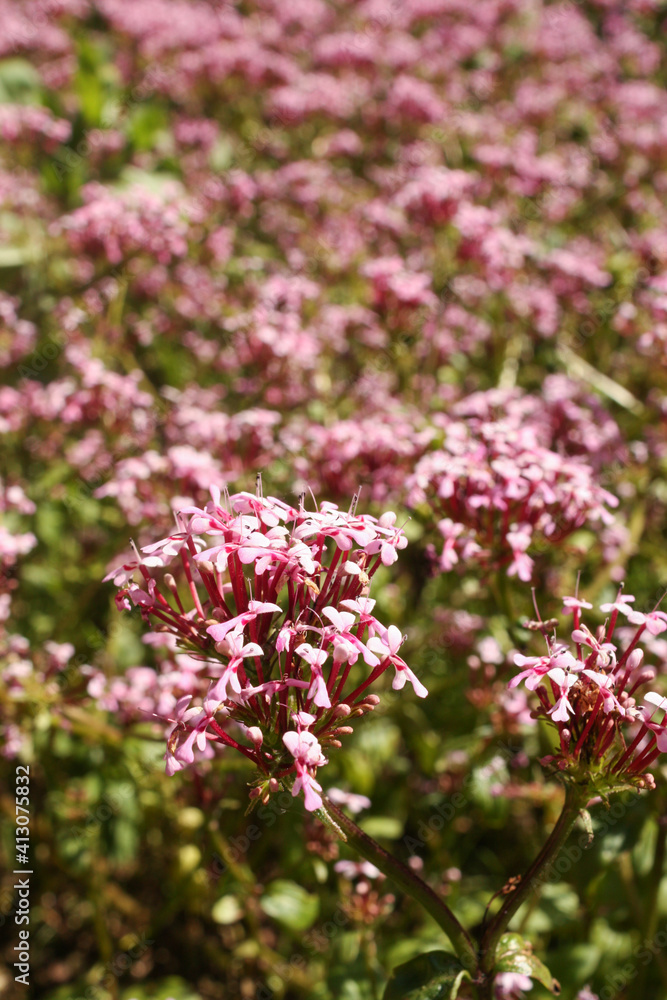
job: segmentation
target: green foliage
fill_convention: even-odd
[[[528,976],[545,986],[549,991],[557,995],[560,993],[560,986],[540,959],[532,953],[532,945],[518,934],[508,933],[501,937],[496,954],[496,963],[495,967],[498,972],[510,972]]]
[[[300,885],[292,881],[284,879],[278,879],[268,885],[261,899],[261,906],[265,913],[292,931],[304,931],[311,927],[317,917],[319,910],[319,897],[309,893]]]
[[[459,990],[464,979],[471,979],[454,954],[441,951],[433,951],[420,955],[393,970],[383,996],[383,1000],[455,1000],[459,995]]]

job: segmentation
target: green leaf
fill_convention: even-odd
[[[400,837],[403,831],[404,825],[401,820],[395,817],[377,816],[372,816],[361,821],[360,826],[368,835],[375,838],[396,839]]]
[[[39,104],[39,96],[41,88],[41,78],[36,68],[26,60],[21,58],[13,58],[0,60],[0,102],[5,103]]]
[[[303,931],[309,928],[315,920],[319,911],[319,897],[310,894],[302,887],[293,881],[280,879],[273,882],[269,885],[261,901],[261,906],[266,914],[293,931]]]
[[[243,911],[238,902],[237,898],[232,895],[226,895],[217,900],[212,908],[211,913],[212,919],[217,923],[224,925],[235,923],[243,917]]]
[[[469,974],[454,955],[443,951],[432,951],[417,956],[408,962],[396,967],[392,972],[383,996],[383,1000],[456,1000],[463,978],[471,979]]]
[[[27,245],[26,246],[16,247],[7,246],[0,248],[0,268],[9,268],[18,267],[28,263],[33,263],[40,259],[43,255],[35,245]]]
[[[495,972],[511,972],[528,976],[544,985],[548,990],[556,995],[560,994],[560,985],[553,977],[547,967],[532,953],[532,945],[518,934],[509,932],[501,937],[496,955]]]

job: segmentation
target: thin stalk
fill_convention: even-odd
[[[488,974],[493,970],[498,942],[505,932],[510,921],[521,905],[541,883],[540,876],[551,862],[555,859],[564,845],[581,810],[588,800],[588,791],[569,783],[565,791],[565,799],[560,816],[538,856],[528,869],[515,890],[507,896],[505,902],[491,922],[482,939],[482,970]]]
[[[435,891],[412,870],[397,859],[360,828],[327,798],[323,797],[323,808],[320,812],[321,817],[344,840],[363,857],[374,865],[412,898],[421,904],[448,936],[461,962],[470,971],[476,974],[478,967],[477,949],[471,938],[450,909]]]

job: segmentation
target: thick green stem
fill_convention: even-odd
[[[557,822],[539,854],[520,881],[516,889],[508,894],[503,905],[491,922],[482,939],[482,953],[481,966],[483,971],[488,974],[493,970],[497,946],[511,919],[528,896],[543,884],[543,875],[563,847],[581,810],[585,806],[589,796],[586,789],[569,783],[566,787],[565,798],[561,813]]]
[[[471,938],[444,901],[413,871],[388,852],[360,828],[328,799],[324,797],[324,805],[320,813],[321,818],[336,830],[339,836],[363,857],[374,865],[411,897],[421,904],[447,934],[462,964],[472,973],[476,973],[478,968],[477,950]]]

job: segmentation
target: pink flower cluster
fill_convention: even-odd
[[[15,519],[17,514],[34,514],[36,505],[25,494],[21,486],[17,484],[6,484],[0,478],[0,637],[5,633],[2,623],[10,617],[11,593],[17,586],[17,582],[13,577],[13,571],[19,557],[28,554],[37,544],[37,537],[31,532],[23,532],[18,529],[18,523]]]
[[[585,459],[560,452],[548,408],[515,394],[496,390],[472,395],[452,408],[452,417],[444,421],[445,439],[440,449],[427,453],[417,464],[413,475],[408,478],[408,503],[412,506],[427,504],[441,517],[437,525],[444,542],[437,563],[443,572],[474,561],[494,570],[506,566],[507,575],[530,581],[534,563],[527,550],[539,540],[555,545],[585,523],[612,523],[608,507],[617,506],[618,500],[599,485],[593,470]]]
[[[601,605],[600,610],[608,616],[604,625],[592,631],[581,619],[582,611],[590,611],[593,605],[576,597],[564,597],[564,612],[574,615],[570,642],[562,642],[552,633],[554,622],[533,621],[528,627],[543,633],[547,651],[541,656],[515,655],[514,662],[522,670],[508,683],[511,689],[522,683],[538,697],[536,716],[556,725],[560,744],[558,751],[542,760],[563,770],[582,768],[594,776],[635,784],[641,787],[653,787],[653,778],[647,770],[667,748],[667,697],[646,688],[657,676],[657,668],[644,664],[644,651],[639,645],[667,630],[667,613],[655,609],[647,613],[632,610],[635,599],[620,588],[615,601]],[[614,642],[619,615],[627,619],[631,627],[621,628]]]
[[[86,203],[70,215],[61,217],[51,228],[52,235],[65,234],[74,253],[87,255],[93,259],[104,257],[111,264],[116,264],[140,250],[154,257],[159,264],[166,264],[187,254],[188,226],[200,213],[180,190],[178,185],[167,186],[159,195],[141,188],[133,188],[121,194],[117,194],[98,184],[89,184],[81,191]]]
[[[190,692],[175,703],[168,736],[167,772],[171,774],[212,753],[211,743],[234,747],[254,762],[261,774],[252,797],[267,796],[289,775],[294,795],[303,790],[306,807],[312,811],[322,805],[316,771],[327,762],[325,751],[340,745],[339,737],[352,732],[350,721],[372,710],[380,699],[366,691],[390,666],[394,668],[393,688],[402,689],[408,680],[421,698],[428,692],[399,654],[404,638],[395,626],[386,627],[373,614],[375,602],[368,596],[371,579],[380,565],[391,566],[408,541],[390,511],[377,518],[339,510],[335,504],[323,503],[315,511],[249,493],[224,494],[212,488],[212,499],[204,508],[188,507],[178,515],[179,531],[143,549],[143,555],[111,572],[106,579],[120,585],[117,601],[120,608],[137,607],[158,633],[166,633],[202,664],[209,686],[195,700]],[[180,581],[164,568],[176,565]]]
[[[70,122],[62,119],[56,119],[48,109],[21,105],[2,104],[0,108],[0,136],[5,143],[18,143],[39,144],[48,151],[52,151],[57,145],[65,143],[70,137],[72,129]]]

